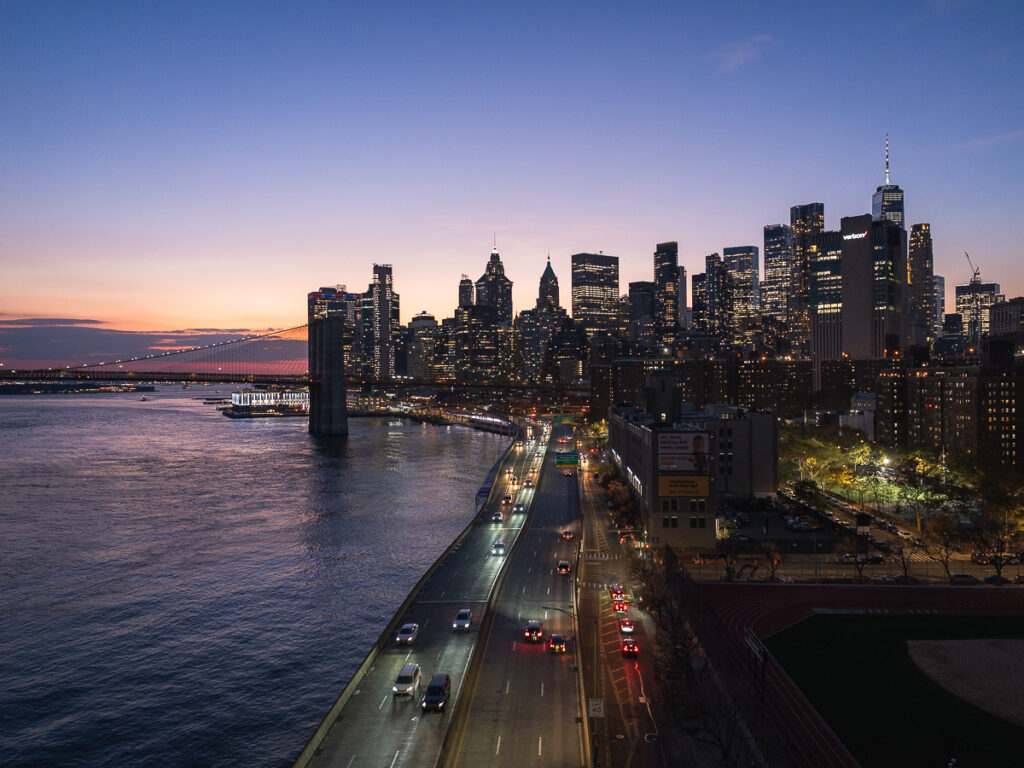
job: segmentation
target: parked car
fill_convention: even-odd
[[[976,577],[972,575],[964,573],[955,573],[950,575],[950,579],[949,580],[951,585],[976,585],[980,583]]]

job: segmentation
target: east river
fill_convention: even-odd
[[[308,436],[304,419],[229,420],[197,398],[228,395],[230,387],[189,389],[159,386],[144,402],[139,394],[0,396],[0,761],[6,766],[285,766],[294,759],[412,586],[473,516],[475,493],[509,441],[487,433],[378,418],[350,420],[351,436],[339,447],[325,448]]]

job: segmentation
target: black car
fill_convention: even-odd
[[[437,673],[431,679],[421,703],[421,707],[425,711],[433,710],[438,711],[443,711],[448,701],[450,694],[450,678],[448,674],[442,673]]]

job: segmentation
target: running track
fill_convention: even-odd
[[[960,588],[822,585],[703,583],[700,589],[732,642],[729,652],[740,669],[748,664],[749,652],[744,636],[748,628],[762,640],[813,615],[817,610],[835,610],[870,613],[910,614],[917,613],[960,615],[1024,615],[1024,591],[1013,588],[967,587]],[[774,724],[784,739],[794,765],[809,768],[858,768],[859,764],[778,663],[768,653],[765,669],[765,693],[774,704],[770,711]]]

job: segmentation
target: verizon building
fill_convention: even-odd
[[[842,330],[842,352],[851,360],[877,359],[902,356],[907,338],[907,233],[895,222],[886,220],[876,221],[870,214],[841,218]]]

